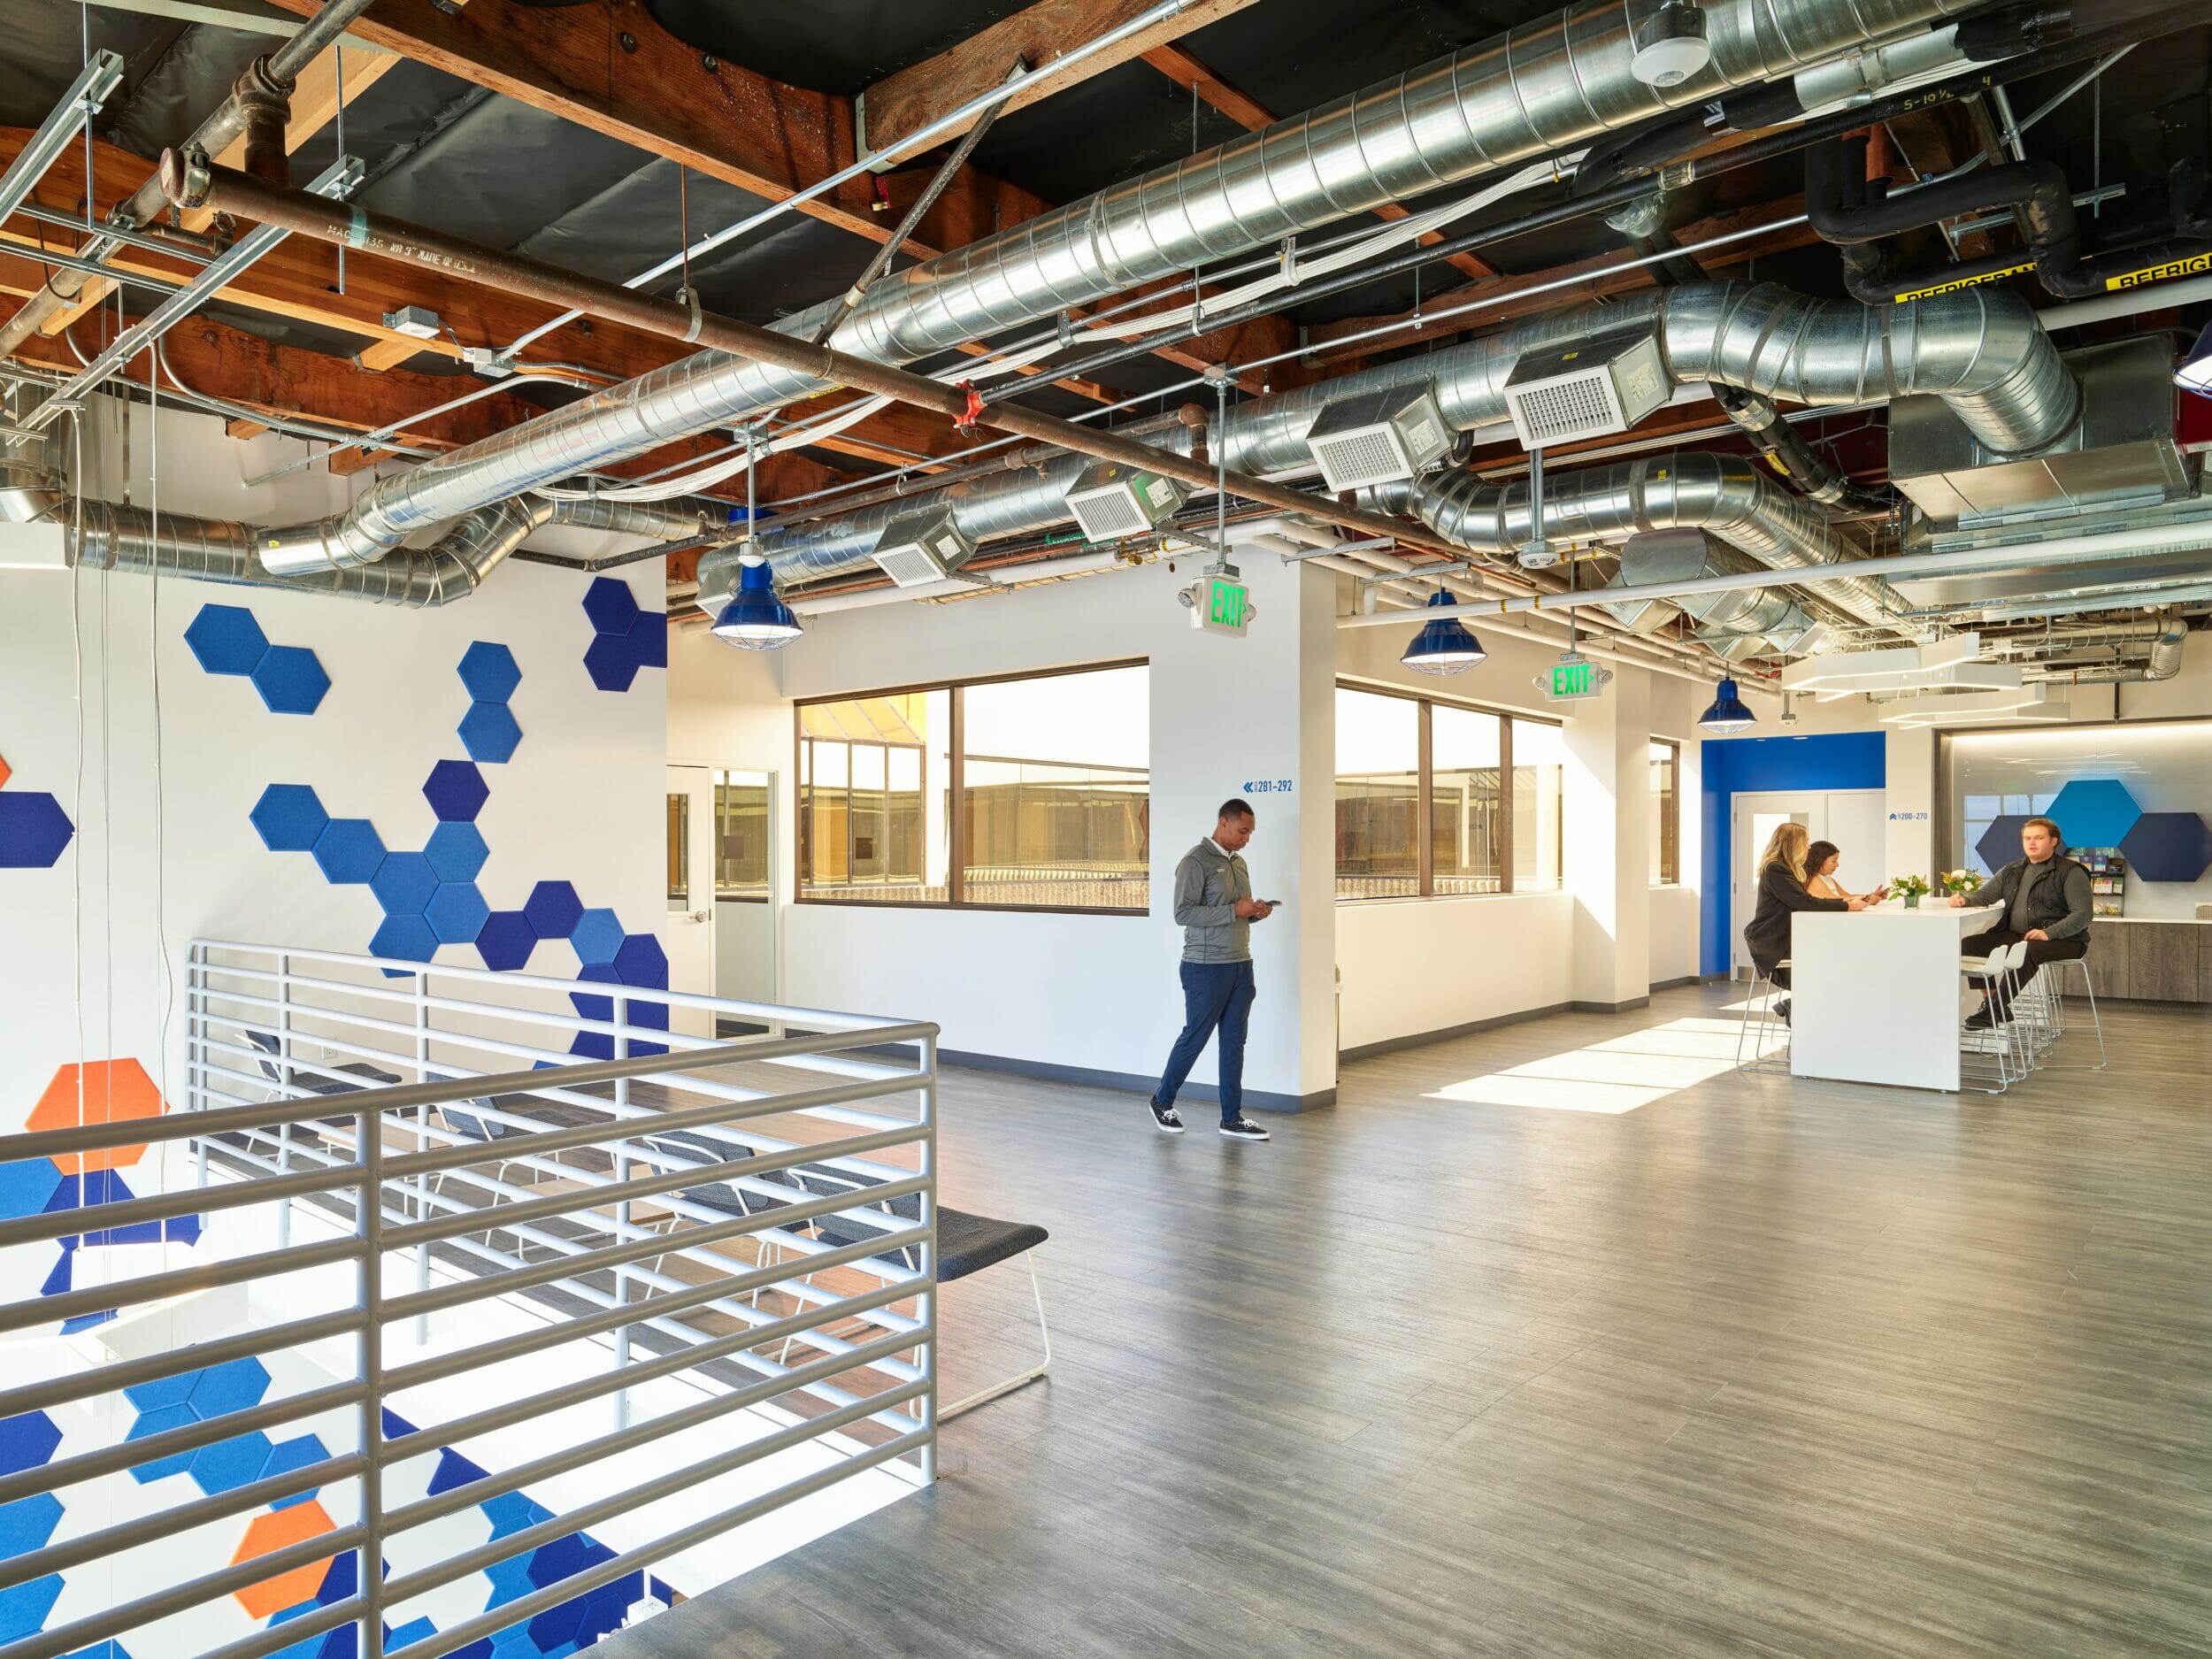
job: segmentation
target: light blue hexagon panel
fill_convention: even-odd
[[[503,643],[478,641],[470,644],[458,666],[458,674],[473,702],[503,703],[510,700],[519,684],[522,673],[510,648]]]
[[[2121,782],[2113,779],[2079,779],[2066,783],[2054,798],[2047,814],[2059,825],[2064,844],[2070,848],[2117,848],[2142,815],[2142,810]]]

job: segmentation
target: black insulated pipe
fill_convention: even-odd
[[[2103,292],[2113,282],[2212,255],[2212,224],[2200,211],[2194,168],[2176,185],[2167,219],[2158,230],[2183,233],[2147,245],[2112,250],[2085,258],[2070,185],[2062,168],[2049,161],[2030,160],[1987,168],[1893,196],[1887,178],[1865,178],[1866,134],[1857,134],[1809,147],[1805,153],[1807,216],[1815,232],[1840,250],[1848,292],[1865,303],[1895,302],[1976,284],[2032,268],[2042,288],[2057,297],[2076,298]],[[1955,218],[2008,209],[2025,230],[2025,248],[1899,274],[1881,244],[1883,239]]]

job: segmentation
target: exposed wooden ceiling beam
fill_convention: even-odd
[[[459,360],[461,345],[445,335],[426,342],[383,326],[382,316],[413,303],[436,311],[463,344],[503,344],[547,320],[553,310],[480,285],[360,253],[348,255],[344,293],[338,292],[335,250],[302,237],[284,242],[220,292],[219,298],[243,308],[392,345],[403,357],[426,352]],[[668,340],[612,324],[584,320],[546,336],[523,361],[580,363],[612,380],[628,380],[679,358],[684,349]],[[826,449],[899,465],[964,448],[967,442],[947,422],[926,411],[894,405],[820,445]],[[40,227],[18,218],[0,229],[0,289],[27,294],[42,284]],[[63,208],[81,197],[82,150],[73,145],[50,171],[35,196],[44,204]],[[126,247],[110,262],[119,273],[177,280],[195,269],[180,258]],[[96,176],[100,195],[143,169],[143,159],[106,143],[95,143]],[[25,129],[0,127],[0,165],[19,152],[28,135]],[[55,243],[61,234],[48,228],[44,235]]]
[[[861,99],[866,143],[875,151],[887,149],[1002,82],[1018,59],[1031,71],[1021,88],[1000,106],[1002,112],[1020,108],[1139,58],[1178,37],[1245,9],[1256,0],[1197,0],[1179,13],[1056,72],[1054,60],[1141,15],[1155,0],[1042,0],[987,27],[928,59],[896,72],[867,88]],[[948,140],[965,127],[947,130]]]
[[[1194,88],[1199,98],[1249,131],[1257,131],[1273,124],[1279,118],[1257,100],[1234,88],[1182,47],[1170,42],[1141,53],[1144,61],[1179,86]],[[1447,263],[1478,280],[1497,275],[1496,269],[1471,253],[1453,256]],[[1378,218],[1393,220],[1408,217],[1408,211],[1394,203],[1374,210]],[[1431,232],[1419,238],[1423,245],[1433,245],[1444,240],[1440,233]]]

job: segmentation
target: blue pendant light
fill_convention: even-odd
[[[1755,717],[1740,695],[1738,682],[1732,679],[1723,679],[1718,685],[1715,700],[1697,720],[1698,726],[1707,733],[1722,736],[1732,735],[1745,730],[1755,724]]]
[[[1474,634],[1455,617],[1441,614],[1426,622],[1400,658],[1402,666],[1417,672],[1439,677],[1456,674],[1486,659],[1486,652]],[[1455,606],[1455,597],[1441,588],[1427,602],[1431,610],[1449,610]]]
[[[714,625],[711,632],[734,647],[755,650],[777,649],[799,636],[803,630],[795,615],[776,593],[768,565],[764,562],[742,564],[739,588]]]

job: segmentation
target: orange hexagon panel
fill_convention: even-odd
[[[12,773],[11,769],[4,757],[0,757],[0,787],[4,787]]]
[[[72,1127],[83,1124],[117,1123],[158,1117],[165,1110],[157,1088],[136,1058],[89,1062],[83,1066],[81,1118],[80,1112],[79,1066],[73,1064],[59,1067],[29,1116],[27,1127],[31,1133]],[[65,1175],[82,1175],[88,1170],[106,1170],[134,1164],[146,1150],[145,1143],[60,1156],[52,1159]]]
[[[312,1500],[257,1517],[250,1524],[233,1561],[233,1565],[259,1558],[335,1530],[334,1524],[318,1502]],[[297,1565],[232,1593],[250,1617],[260,1621],[315,1598],[332,1558],[327,1556]]]

